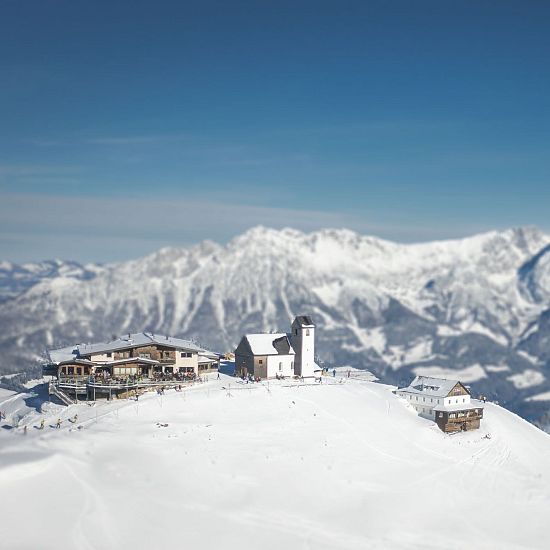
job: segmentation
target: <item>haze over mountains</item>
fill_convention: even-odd
[[[318,325],[317,355],[327,365],[349,365],[370,370],[387,383],[405,383],[415,374],[452,375],[472,385],[474,394],[482,393],[535,422],[549,425],[550,387],[550,236],[532,227],[495,231],[459,240],[414,244],[399,244],[345,230],[324,230],[307,234],[291,229],[275,230],[257,226],[223,246],[207,241],[190,248],[166,248],[138,260],[100,266],[57,261],[19,266],[5,262],[0,265],[0,337],[3,350],[0,372],[18,372],[37,363],[45,347],[111,338],[115,334],[145,330],[196,339],[205,346],[221,352],[233,349],[243,332],[287,330],[290,318],[299,313],[311,314]]]

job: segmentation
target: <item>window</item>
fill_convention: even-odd
[[[298,333],[298,331],[296,328],[295,330],[295,334],[297,337]]]
[[[292,360],[291,365],[292,370],[294,367],[294,363]]]
[[[150,353],[139,353],[139,357],[142,358],[150,359],[151,358]]]
[[[112,352],[108,352],[107,354],[106,352],[106,357],[111,358],[112,356]]]
[[[423,398],[423,402],[427,401],[426,400],[424,396]]]
[[[188,358],[192,357],[192,353],[186,352],[181,352],[180,355],[180,357],[184,358]]]
[[[449,418],[455,418],[456,416],[456,414],[455,413],[451,413],[450,415],[449,413]]]
[[[262,365],[263,364],[263,360],[261,359],[259,359],[258,362],[258,364]]]
[[[279,371],[282,371],[283,369],[282,364],[283,366],[282,362],[279,362]]]
[[[306,329],[306,336],[309,336],[310,334],[310,333],[309,329]]]

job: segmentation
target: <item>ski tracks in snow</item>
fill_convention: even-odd
[[[80,550],[98,550],[101,548],[115,548],[116,544],[111,533],[111,523],[106,514],[103,500],[94,488],[80,476],[76,472],[73,466],[70,462],[71,459],[66,459],[64,465],[66,470],[81,488],[84,499],[80,512],[72,529],[73,539],[76,547]],[[97,540],[100,545],[94,545],[93,540]],[[93,531],[96,531],[98,536],[94,536]]]

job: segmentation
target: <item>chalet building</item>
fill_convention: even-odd
[[[395,393],[404,399],[423,417],[433,420],[443,432],[455,432],[480,428],[480,421],[483,416],[483,404],[479,401],[471,399],[471,395],[467,387],[463,385],[460,381],[421,376],[417,376],[408,387],[397,389]]]
[[[238,375],[243,376],[251,375],[261,379],[292,376],[309,377],[315,376],[315,371],[320,370],[314,360],[315,326],[309,316],[297,316],[292,323],[290,333],[266,333],[248,334],[243,336],[235,351],[235,370]]]
[[[149,377],[156,375],[177,374],[197,375],[203,372],[218,369],[219,357],[189,341],[145,332],[144,333],[130,334],[107,343],[82,344],[48,351],[51,363],[48,367],[55,370],[58,377],[100,375],[115,377],[126,377],[131,375]]]

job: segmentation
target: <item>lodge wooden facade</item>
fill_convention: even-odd
[[[453,412],[449,411],[436,411],[436,423],[441,430],[447,433],[451,433],[461,431],[466,431],[480,428],[480,423],[483,416],[483,407],[464,410],[458,410]]]

